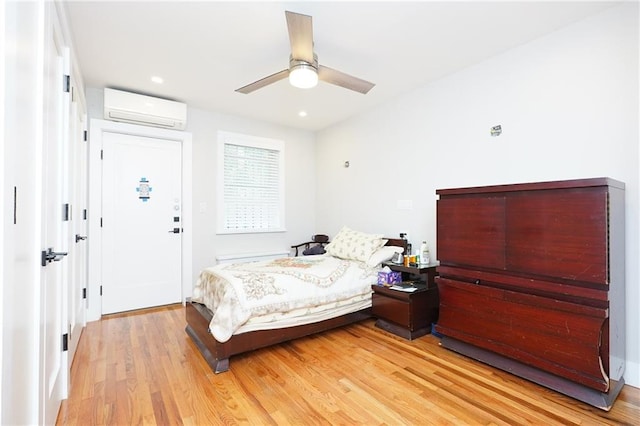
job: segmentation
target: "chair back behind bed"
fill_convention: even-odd
[[[324,248],[325,245],[329,243],[329,236],[322,234],[316,234],[311,237],[311,241],[306,242],[291,246],[292,249],[295,249],[294,257],[299,255],[299,250],[303,250],[301,254],[305,255],[310,253],[304,253],[309,251],[312,247],[316,246],[320,246]],[[324,250],[320,250],[312,254],[320,254],[324,253]]]
[[[384,238],[389,240],[388,241],[385,245],[388,246],[396,246],[401,247],[404,249],[404,253],[407,254],[407,240],[398,238]]]

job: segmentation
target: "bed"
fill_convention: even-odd
[[[231,356],[354,323],[371,317],[371,284],[375,282],[378,271],[382,269],[379,260],[390,258],[394,253],[406,249],[406,240],[383,238],[379,235],[361,233],[344,227],[327,247],[327,254],[315,256],[291,257],[266,261],[214,266],[201,271],[191,299],[186,306],[186,331],[215,373],[228,371]],[[309,303],[302,301],[301,293],[310,294]],[[369,243],[382,245],[374,249]]]

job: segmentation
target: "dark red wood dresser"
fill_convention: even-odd
[[[601,409],[609,410],[624,383],[625,353],[625,242],[624,183],[607,178],[590,179],[437,190],[437,253],[439,262],[437,282],[440,298],[440,312],[436,331],[443,335],[442,346],[523,377]]]

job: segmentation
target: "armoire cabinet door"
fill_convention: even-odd
[[[437,201],[437,239],[438,259],[441,264],[473,266],[501,269],[505,269],[505,236],[504,219],[505,197],[451,197]]]
[[[569,190],[530,191],[529,193],[511,193],[506,198],[506,270],[512,272],[521,272],[575,281],[576,285],[585,282],[605,285],[609,283],[607,266],[608,262],[607,187]]]

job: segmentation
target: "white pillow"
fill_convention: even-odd
[[[383,246],[377,250],[371,255],[367,261],[367,265],[371,267],[378,267],[382,262],[386,262],[392,259],[394,254],[404,252],[404,248],[397,246]]]
[[[352,230],[345,226],[340,231],[334,238],[332,242],[325,247],[327,253],[335,257],[350,260],[356,260],[366,262],[376,250],[386,244],[387,240],[383,239],[381,234],[368,234]]]

